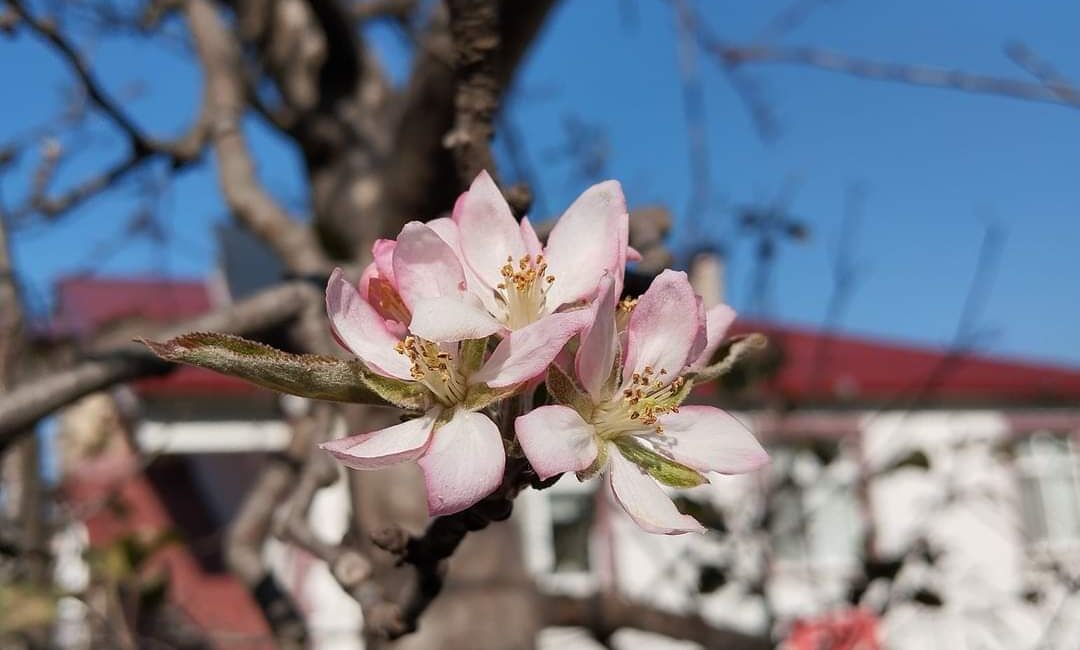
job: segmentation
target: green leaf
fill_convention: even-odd
[[[554,362],[549,367],[546,377],[546,388],[548,393],[557,403],[569,406],[574,409],[587,420],[592,416],[593,406],[589,395],[568,375]]]
[[[485,384],[478,384],[469,387],[469,388],[462,406],[467,410],[472,411],[478,411],[512,395],[520,388],[519,384],[501,388],[494,388],[490,387]]]
[[[138,339],[162,359],[209,369],[224,374],[240,378],[260,386],[280,392],[321,400],[373,404],[389,403],[404,409],[423,410],[427,403],[427,394],[418,384],[389,378],[373,373],[357,360],[347,361],[326,356],[306,354],[302,355],[291,354],[261,343],[228,334],[198,332],[183,335],[164,343]]]
[[[686,376],[694,379],[696,383],[701,384],[721,378],[736,369],[743,361],[765,349],[768,343],[767,337],[759,333],[732,337],[724,341],[717,350],[713,357],[716,361],[695,374]]]
[[[670,487],[683,488],[695,487],[708,482],[704,476],[692,468],[677,462],[650,449],[639,443],[631,436],[620,436],[613,441],[624,457],[638,466],[659,482]]]
[[[470,375],[481,367],[488,344],[489,337],[481,339],[470,339],[461,342],[459,353],[461,357],[460,362],[460,366],[461,370],[466,376]]]

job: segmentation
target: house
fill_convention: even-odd
[[[659,537],[640,533],[594,482],[583,484],[568,476],[546,491],[524,493],[516,510],[529,565],[545,589],[583,593],[606,589],[681,611],[698,611],[714,622],[754,632],[770,629],[781,639],[792,623],[859,605],[875,613],[889,648],[1066,648],[1080,636],[1080,598],[1072,598],[1080,579],[1080,370],[938,350],[763,322],[738,322],[738,331],[765,331],[772,343],[756,366],[767,378],[734,395],[699,389],[694,398],[726,404],[764,441],[774,461],[768,469],[749,476],[721,477],[688,493],[682,502],[717,531],[705,536]],[[214,639],[224,633],[256,640],[268,630],[246,589],[224,571],[220,551],[220,528],[234,515],[265,454],[283,448],[290,434],[280,418],[289,405],[271,393],[199,369],[182,368],[168,376],[136,382],[113,399],[109,419],[129,428],[131,445],[116,443],[102,462],[83,462],[103,434],[69,426],[64,447],[76,456],[64,465],[67,491],[75,503],[91,503],[119,483],[131,517],[122,525],[182,530],[184,543],[171,548],[172,597],[194,625]],[[217,283],[132,279],[71,279],[60,284],[53,333],[77,338],[90,331],[128,337],[133,326],[202,314],[229,293]],[[308,615],[335,621],[338,627],[320,635],[320,624],[311,623],[316,648],[358,648],[359,610],[310,557],[276,542],[271,549],[278,575]],[[320,530],[330,539],[344,530],[344,494],[331,487],[318,501]],[[99,545],[117,537],[119,524],[105,511],[87,519],[88,544]],[[545,633],[545,647],[595,647],[579,633],[559,629]],[[630,640],[628,647],[662,647],[654,640]],[[144,467],[133,466],[137,457],[154,459]]]

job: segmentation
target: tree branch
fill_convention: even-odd
[[[456,94],[453,45],[445,12],[437,12],[420,42],[417,59],[401,99],[401,107],[396,117],[393,155],[383,174],[385,188],[382,208],[385,233],[396,233],[404,222],[419,215],[434,216],[451,205],[463,188],[455,165],[444,144],[444,139],[454,126]],[[493,64],[496,96],[500,100],[507,90],[525,53],[541,29],[549,13],[559,0],[537,0],[526,3],[502,0],[498,11],[499,41],[501,45]]]
[[[355,3],[350,6],[348,11],[352,18],[360,22],[381,19],[391,19],[406,22],[416,9],[418,4],[418,0],[364,0]]]
[[[241,130],[241,122],[247,102],[238,45],[226,28],[215,7],[207,0],[189,0],[184,7],[199,59],[205,71],[211,140],[218,159],[220,184],[226,201],[238,220],[273,248],[292,271],[305,274],[326,272],[328,263],[311,229],[291,218],[261,186],[256,176],[252,158]]]
[[[501,485],[494,493],[463,511],[434,519],[421,536],[412,536],[400,527],[389,527],[372,534],[371,539],[376,546],[398,557],[401,564],[410,566],[412,576],[401,598],[395,602],[385,601],[366,611],[365,627],[369,633],[384,638],[394,639],[417,631],[419,619],[443,589],[448,561],[469,532],[482,530],[492,523],[504,521],[512,515],[513,501],[521,490],[533,483],[536,477],[528,463],[522,458],[509,458]]]
[[[460,184],[464,186],[483,170],[495,171],[490,144],[493,133],[493,121],[499,105],[500,86],[495,76],[494,57],[500,46],[499,20],[500,3],[496,0],[447,0],[450,19],[450,30],[454,46],[456,81],[454,96],[455,117],[453,129],[444,137],[444,145],[450,148],[454,158]]]
[[[125,158],[104,171],[79,183],[63,194],[51,198],[44,192],[61,154],[57,148],[53,156],[46,156],[35,175],[35,182],[25,209],[18,210],[17,217],[36,210],[47,217],[57,217],[97,194],[109,188],[148,161],[156,157],[167,157],[175,169],[180,169],[197,160],[202,152],[207,134],[206,107],[204,106],[189,130],[181,136],[170,139],[159,139],[145,133],[106,92],[75,45],[63,34],[51,20],[34,17],[19,0],[5,0],[16,16],[65,59],[74,72],[87,98],[126,135],[129,145],[129,153]]]
[[[19,434],[41,418],[87,394],[141,377],[168,372],[173,366],[157,359],[149,349],[136,344],[130,344],[106,351],[82,361],[67,369],[24,383],[0,398],[0,452],[16,439]],[[318,292],[308,283],[299,281],[276,286],[227,308],[155,333],[156,337],[167,338],[191,331],[209,330],[245,334],[250,334],[267,330],[292,320],[310,301],[319,299]]]
[[[25,24],[40,37],[50,43],[67,61],[81,82],[90,100],[115,123],[117,127],[127,135],[132,142],[134,150],[149,148],[150,141],[118,105],[109,97],[93,74],[85,60],[72,43],[60,32],[55,23],[50,20],[36,18],[27,10],[19,0],[6,0],[7,3]]]
[[[696,642],[709,650],[770,650],[773,646],[768,637],[758,637],[731,630],[716,627],[697,615],[668,612],[643,604],[624,600],[612,595],[598,595],[582,598],[559,595],[545,595],[543,602],[547,626],[585,627],[599,638],[606,638],[620,628],[629,628],[650,632],[676,639]]]
[[[732,45],[706,37],[702,47],[716,55],[724,66],[730,68],[751,64],[779,64],[798,65],[833,71],[855,77],[902,83],[911,85],[955,89],[970,93],[1002,96],[1080,108],[1080,88],[1060,81],[1047,81],[1043,83],[1032,83],[1019,80],[922,65],[897,64],[852,56],[823,49],[808,47],[778,47],[766,45]]]

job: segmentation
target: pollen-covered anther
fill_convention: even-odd
[[[496,285],[495,298],[505,311],[503,321],[513,329],[535,322],[544,313],[547,290],[555,280],[555,276],[547,272],[548,267],[543,255],[534,256],[527,254],[515,261],[513,257],[508,257],[506,261],[500,268],[501,281]]]
[[[407,357],[410,362],[410,374],[413,379],[424,384],[444,402],[451,403],[457,400],[463,394],[462,379],[453,363],[452,354],[441,350],[435,343],[410,335],[394,345],[395,351]]]

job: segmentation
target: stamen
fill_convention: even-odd
[[[537,321],[544,312],[547,290],[555,280],[555,276],[547,273],[547,264],[542,254],[534,257],[528,253],[516,261],[510,256],[499,269],[504,282],[497,283],[494,297],[504,311],[501,320],[513,330]]]
[[[410,360],[410,374],[414,380],[423,383],[443,404],[450,405],[461,401],[465,394],[465,381],[458,369],[451,354],[440,349],[435,343],[410,335],[393,346],[395,350]]]

